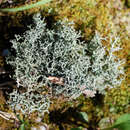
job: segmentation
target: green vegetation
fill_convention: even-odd
[[[33,8],[39,7],[53,0],[42,0],[40,1],[39,1],[33,4],[29,4],[28,6],[28,4],[23,6],[12,8],[6,8],[0,9],[1,12],[15,12],[27,10]]]

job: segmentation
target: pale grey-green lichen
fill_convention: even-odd
[[[94,38],[90,42],[86,43],[80,40],[81,36],[80,32],[76,32],[71,23],[63,22],[60,21],[53,25],[53,30],[47,28],[43,20],[41,20],[40,15],[34,17],[35,26],[29,26],[29,30],[22,35],[15,35],[16,39],[12,40],[13,48],[16,52],[16,57],[8,56],[7,62],[13,66],[15,70],[14,78],[16,79],[18,90],[20,86],[27,91],[19,93],[15,90],[14,92],[10,94],[10,98],[9,103],[13,109],[20,108],[24,112],[32,113],[34,110],[41,111],[45,111],[48,109],[50,101],[49,100],[49,96],[46,94],[42,95],[41,91],[45,91],[43,85],[51,88],[52,96],[57,96],[61,94],[70,99],[79,97],[82,93],[89,92],[89,94],[86,94],[88,97],[90,93],[91,95],[90,97],[98,91],[101,93],[103,93],[106,87],[113,87],[121,84],[122,79],[118,78],[122,74],[124,74],[123,67],[117,68],[125,62],[120,60],[112,53],[121,49],[117,46],[119,42],[117,38],[110,41],[111,49],[109,50],[102,45],[102,40],[108,40],[103,38],[96,32]],[[62,85],[51,82],[48,78],[50,76],[64,79]],[[32,98],[35,97],[36,92],[38,99]],[[109,52],[106,55],[106,49]],[[34,101],[39,99],[39,101],[37,102]],[[31,98],[33,99],[31,102]]]

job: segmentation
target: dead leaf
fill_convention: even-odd
[[[47,79],[51,82],[55,84],[62,85],[64,85],[63,78],[58,78],[53,76],[49,76]]]

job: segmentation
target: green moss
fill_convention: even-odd
[[[130,95],[129,93],[130,89],[127,88],[127,86],[123,86],[125,85],[122,86],[115,89],[113,87],[113,89],[108,91],[107,96],[106,94],[105,99],[104,101],[106,105],[108,105],[109,108],[114,110],[115,113],[124,113],[127,109],[128,111],[128,105],[130,102]]]

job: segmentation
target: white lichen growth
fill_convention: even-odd
[[[98,90],[101,93],[103,93],[106,87],[114,87],[121,84],[122,79],[120,77],[121,74],[124,74],[123,67],[118,68],[125,62],[118,59],[118,58],[112,53],[121,49],[118,46],[119,41],[116,37],[115,40],[110,40],[111,49],[110,47],[109,51],[105,46],[102,45],[102,40],[108,40],[103,38],[96,32],[94,37],[89,43],[81,42],[81,32],[76,32],[72,24],[73,23],[61,22],[61,21],[53,25],[53,30],[47,28],[46,25],[39,15],[34,17],[35,27],[29,26],[29,30],[22,35],[16,35],[16,39],[11,41],[13,45],[13,49],[15,49],[16,53],[16,57],[10,56],[7,58],[7,62],[12,65],[15,69],[15,73],[14,77],[17,83],[18,90],[20,87],[25,88],[26,92],[19,92],[15,89],[10,95],[9,105],[15,110],[19,108],[23,113],[26,112],[30,113],[34,111],[47,111],[50,102],[48,94],[44,94],[40,93],[45,90],[43,86],[48,86],[51,90],[52,96],[57,97],[61,94],[65,97],[72,99],[79,97],[82,93],[89,97],[93,97]],[[55,77],[55,79],[62,79],[62,83],[55,83],[50,81],[48,77]],[[108,53],[107,55],[106,50]]]

